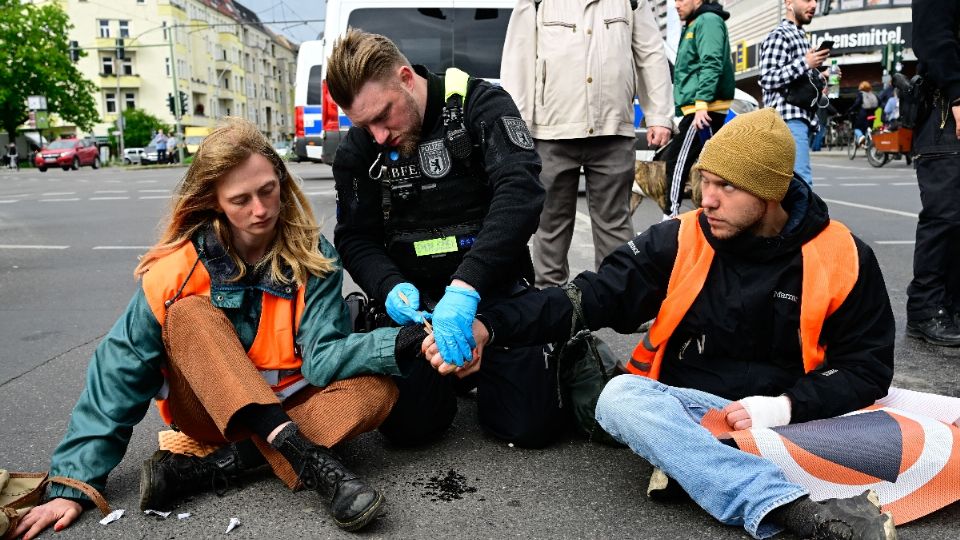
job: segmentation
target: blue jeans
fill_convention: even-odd
[[[634,375],[621,375],[611,380],[600,395],[596,410],[596,419],[606,431],[679,483],[698,505],[723,524],[741,526],[755,538],[766,538],[781,532],[782,526],[762,521],[771,510],[809,494],[804,487],[788,482],[779,468],[768,460],[723,444],[698,423],[710,408],[723,408],[730,401],[699,390],[671,387],[648,378]]]
[[[798,119],[792,119],[785,121],[795,140],[796,149],[794,171],[799,176],[809,185],[813,185],[812,171],[810,163],[809,136],[809,126],[805,121]]]

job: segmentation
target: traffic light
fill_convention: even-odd
[[[125,59],[124,42],[124,38],[118,38],[115,40],[116,46],[116,59]]]
[[[903,46],[901,42],[894,42],[892,49],[892,58],[893,70],[891,70],[891,73],[897,73],[901,71],[903,66],[902,64],[903,54]]]
[[[80,57],[80,50],[78,45],[78,41],[72,39],[69,43],[69,56],[72,62],[77,63]]]
[[[181,116],[186,114],[188,102],[187,104],[187,94],[183,91],[179,91],[179,101]]]
[[[823,15],[827,15],[831,12],[832,8],[832,0],[824,0],[821,4],[822,8],[821,9],[821,14]]]
[[[171,114],[175,116],[176,116],[176,108],[174,98],[172,94],[168,93],[167,99],[168,109],[169,109]]]

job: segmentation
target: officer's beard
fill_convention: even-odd
[[[406,124],[412,127],[408,130],[401,133],[398,148],[399,153],[404,157],[408,157],[412,156],[419,146],[420,137],[420,133],[422,129],[423,120],[413,96],[404,90],[406,113]]]

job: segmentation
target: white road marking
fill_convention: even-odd
[[[113,197],[90,197],[89,200],[92,201],[96,201],[117,200],[127,200],[131,197],[125,196],[115,196]]]
[[[167,199],[171,198],[171,195],[158,195],[154,196],[141,196],[137,198],[140,200],[161,199]]]
[[[888,240],[886,241],[876,241],[875,243],[883,245],[911,245],[915,244],[915,240]]]
[[[121,180],[104,180],[104,183],[121,183]]]
[[[81,199],[77,198],[59,198],[57,199],[39,199],[39,202],[69,202],[78,201]]]
[[[148,250],[153,246],[95,246],[91,249],[96,250]]]
[[[918,186],[918,184],[915,180],[914,182],[896,182],[889,184],[892,186]]]
[[[171,191],[168,189],[143,189],[139,190],[136,190],[140,193],[168,193]]]
[[[77,193],[75,192],[48,192],[46,193],[42,193],[41,196],[56,196],[69,195],[73,195]]]
[[[97,190],[93,192],[99,194],[110,194],[127,193],[127,190]]]
[[[592,223],[590,217],[586,214],[580,211],[576,211],[576,221],[580,222],[589,227],[592,227]]]
[[[18,245],[0,244],[0,249],[27,249],[50,250],[61,250],[69,248],[71,246],[55,245]]]
[[[149,183],[157,183],[157,180],[137,180],[136,183],[140,184]]]
[[[332,195],[335,191],[331,189],[331,190],[305,192],[305,195],[312,196],[328,195]]]
[[[19,202],[19,200],[0,200],[0,204],[4,204],[11,203]]]
[[[845,201],[826,199],[822,199],[826,202],[833,204],[881,212],[893,214],[917,219],[918,215],[915,213],[877,207],[855,203]]]
[[[877,186],[877,184],[875,183],[841,183],[840,186],[847,187],[858,187]]]

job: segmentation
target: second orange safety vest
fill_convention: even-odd
[[[253,364],[260,371],[277,371],[290,373],[270,387],[277,393],[303,379],[300,369],[303,361],[295,349],[294,340],[302,318],[305,304],[305,287],[300,286],[293,298],[287,299],[263,292],[260,317],[256,336],[247,354]],[[182,247],[156,261],[142,279],[142,285],[148,304],[160,325],[164,325],[167,309],[167,301],[177,298],[198,295],[209,297],[211,293],[211,278],[203,264],[197,263],[198,254],[192,242],[186,242]],[[167,401],[158,399],[157,404],[162,419],[169,425],[172,421]]]
[[[826,228],[802,246],[802,287],[799,331],[804,371],[809,372],[821,366],[825,356],[826,346],[819,342],[824,321],[838,309],[854,286],[859,275],[859,257],[852,233],[842,223],[831,220]],[[627,366],[629,372],[658,380],[667,342],[704,286],[714,257],[714,252],[700,228],[699,217],[703,210],[696,210],[679,215],[678,253],[670,277],[666,296],[650,330],[637,345]]]

